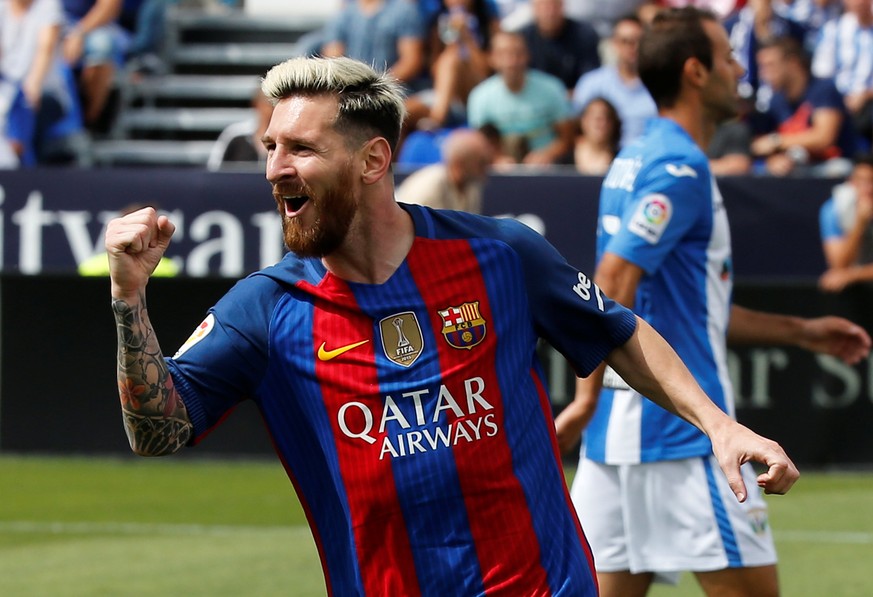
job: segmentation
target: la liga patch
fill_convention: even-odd
[[[671,201],[665,194],[653,194],[645,197],[640,201],[636,211],[628,224],[628,230],[642,238],[650,244],[656,244],[660,239],[672,216],[673,209]]]
[[[214,327],[215,322],[213,314],[211,313],[207,315],[207,316],[177,351],[173,357],[174,359],[179,357],[209,334]]]

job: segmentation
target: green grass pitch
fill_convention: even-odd
[[[185,458],[154,460],[132,458],[22,457],[0,455],[0,595],[11,597],[162,596],[319,596],[325,593],[319,560],[305,519],[283,470],[276,461],[208,461]],[[780,579],[785,597],[870,597],[873,593],[873,473],[805,473],[789,496],[768,498],[780,557]],[[657,586],[652,597],[702,595],[691,577],[686,574],[678,588]]]

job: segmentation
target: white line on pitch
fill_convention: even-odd
[[[42,533],[57,534],[99,534],[146,535],[150,534],[171,535],[211,535],[270,534],[295,534],[301,531],[309,532],[305,525],[289,526],[222,525],[177,524],[161,523],[76,522],[0,521],[0,532],[30,534]]]
[[[0,532],[28,534],[44,533],[55,534],[108,534],[141,535],[155,534],[166,535],[188,535],[225,536],[245,534],[287,534],[310,533],[306,525],[284,526],[171,524],[167,523],[72,522],[0,521]],[[780,541],[799,543],[873,544],[873,533],[862,532],[813,531],[791,530],[775,530],[775,538]]]

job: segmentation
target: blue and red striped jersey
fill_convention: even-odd
[[[545,379],[536,355],[537,338],[544,337],[568,358],[579,374],[586,375],[635,331],[635,315],[602,295],[584,274],[573,268],[538,234],[518,222],[403,205],[415,222],[416,237],[405,261],[385,284],[349,283],[327,271],[320,260],[287,255],[282,262],[241,280],[216,306],[168,365],[200,439],[242,399],[255,400],[306,513],[321,557],[329,593],[339,595],[597,595],[592,558],[568,494],[558,451]]]

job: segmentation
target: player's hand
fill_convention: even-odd
[[[583,430],[590,417],[585,415],[584,408],[580,403],[574,400],[569,403],[557,416],[555,420],[556,432],[559,450],[561,454],[568,454],[576,445],[579,441]]]
[[[714,453],[728,481],[729,485],[739,501],[744,502],[748,494],[740,472],[740,465],[751,461],[760,463],[766,466],[768,470],[757,476],[757,484],[768,494],[785,494],[799,478],[798,470],[779,444],[755,433],[738,423],[732,421],[718,433],[711,435]]]
[[[831,268],[824,272],[819,279],[818,286],[822,291],[835,293],[840,292],[848,286],[855,282],[854,269],[850,267],[848,268]]]
[[[154,208],[147,207],[111,221],[107,227],[105,244],[108,255],[112,288],[112,297],[120,299],[128,299],[137,296],[144,287],[166,251],[176,227],[164,215],[159,216]]]
[[[837,357],[850,365],[855,364],[869,355],[871,347],[871,339],[868,333],[861,327],[841,317],[826,316],[805,320],[802,330],[800,346],[808,350]]]

